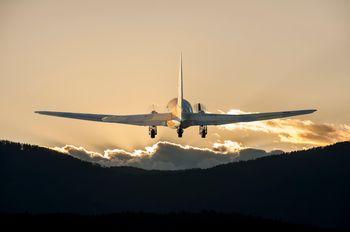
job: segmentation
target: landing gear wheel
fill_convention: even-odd
[[[182,137],[184,130],[182,128],[178,128],[177,131],[179,139],[180,138]]]
[[[199,133],[203,139],[204,138],[205,138],[207,134],[207,126],[200,126],[199,129]]]
[[[157,133],[153,130],[151,130],[150,135],[151,138],[155,138],[156,134]]]
[[[151,138],[155,138],[155,137],[157,133],[157,127],[155,126],[150,126],[149,129],[149,134]]]

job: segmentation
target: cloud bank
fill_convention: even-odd
[[[317,146],[323,146],[342,141],[350,141],[350,126],[345,124],[335,125],[337,124],[323,123],[318,123],[308,120],[303,120],[292,118],[290,119],[277,119],[265,121],[261,121],[245,123],[238,123],[219,126],[219,128],[226,130],[238,132],[238,131],[242,131],[254,133],[263,133],[267,135],[273,135],[277,136],[279,142],[294,144]],[[247,113],[239,110],[230,110],[227,114],[242,114]]]
[[[214,143],[212,149],[187,146],[162,141],[155,144],[142,150],[136,150],[129,152],[122,149],[109,149],[101,153],[86,150],[82,147],[78,147],[71,145],[67,145],[63,147],[56,147],[51,149],[67,154],[85,161],[87,161],[110,167],[113,166],[129,166],[141,168],[149,170],[179,170],[197,168],[208,168],[222,164],[243,160],[248,160],[282,152],[266,152],[262,150],[247,148],[233,141],[225,141],[222,143]]]
[[[99,164],[105,166],[131,166],[145,169],[164,170],[178,170],[196,168],[209,168],[218,165],[237,161],[253,159],[273,154],[279,154],[283,152],[279,150],[270,152],[262,150],[249,148],[246,145],[250,139],[253,143],[254,148],[259,142],[263,148],[265,140],[279,147],[284,144],[288,144],[287,149],[291,150],[292,145],[296,145],[294,149],[308,148],[314,146],[322,146],[342,141],[350,140],[350,126],[345,124],[341,125],[322,123],[316,123],[309,120],[293,119],[279,119],[246,123],[238,123],[219,126],[213,140],[208,139],[204,146],[210,146],[206,148],[184,145],[163,141],[157,143],[139,150],[129,151],[122,149],[108,149],[101,153],[87,150],[82,147],[78,147],[71,145],[67,145],[63,147],[56,147],[52,149],[72,156],[79,159]],[[241,114],[247,113],[239,110],[229,110],[228,114]]]

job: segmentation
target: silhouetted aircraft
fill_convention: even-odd
[[[151,138],[155,138],[157,131],[157,126],[166,126],[177,130],[178,137],[182,137],[185,128],[192,126],[199,126],[199,133],[203,139],[207,134],[207,126],[212,125],[219,125],[242,122],[248,122],[273,119],[282,118],[312,113],[317,110],[314,109],[290,111],[244,114],[235,115],[225,114],[218,114],[206,113],[202,103],[195,104],[193,108],[189,102],[183,98],[183,79],[182,54],[180,57],[180,66],[178,82],[178,96],[170,101],[167,105],[168,113],[159,113],[154,110],[149,114],[125,115],[92,114],[80,113],[45,111],[34,111],[37,113],[45,115],[93,121],[102,122],[128,124],[149,127],[149,134]]]

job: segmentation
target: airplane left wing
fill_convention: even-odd
[[[171,113],[153,113],[149,114],[127,115],[117,115],[95,114],[75,113],[67,112],[45,111],[35,111],[35,113],[51,116],[61,117],[75,119],[86,120],[100,122],[117,123],[134,125],[145,126],[166,126],[166,122],[172,119]]]
[[[189,121],[191,126],[198,125],[220,125],[234,123],[245,122],[249,122],[265,120],[275,119],[288,117],[300,115],[309,114],[317,111],[313,109],[311,110],[306,110],[288,111],[276,112],[262,113],[242,114],[238,115],[218,114],[195,113],[189,114],[186,116]]]

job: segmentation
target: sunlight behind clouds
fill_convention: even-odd
[[[262,150],[253,148],[245,143],[249,138],[253,138],[255,144],[264,139],[269,140],[279,146],[283,144],[297,145],[297,149],[302,149],[314,146],[322,146],[341,141],[350,140],[350,125],[339,125],[324,123],[316,123],[310,120],[293,119],[277,119],[273,120],[244,123],[236,123],[219,126],[213,133],[213,137],[207,139],[204,146],[198,145],[178,144],[177,142],[163,141],[159,141],[154,144],[140,149],[136,149],[129,151],[120,148],[106,149],[101,153],[88,150],[82,147],[77,147],[72,145],[68,145],[61,147],[54,147],[52,149],[85,161],[96,163],[105,166],[131,166],[145,169],[166,170],[178,170],[196,168],[209,168],[218,165],[237,161],[253,159],[269,155],[282,154],[281,150],[273,150],[269,152]],[[244,114],[248,113],[234,108],[226,113],[231,114]],[[237,137],[242,138],[242,141],[237,141]],[[247,133],[242,137],[242,132]],[[273,139],[277,137],[277,141]]]
[[[160,141],[151,146],[129,152],[122,149],[108,149],[101,153],[90,151],[82,147],[78,147],[71,145],[67,145],[63,147],[55,147],[50,149],[52,149],[79,159],[109,167],[114,166],[131,166],[145,169],[166,170],[178,170],[194,168],[209,168],[221,164],[229,163],[229,162],[252,159],[269,155],[271,153],[256,149],[247,149],[241,146],[239,143],[231,141],[226,141],[223,143],[215,143],[212,149],[206,148],[201,148],[188,145],[184,146],[170,142]]]
[[[290,118],[292,119],[276,119],[272,120],[243,123],[237,123],[218,126],[222,129],[232,131],[240,131],[259,132],[276,135],[279,139],[280,142],[296,144],[300,144],[320,146],[326,145],[337,142],[350,140],[350,126],[345,124],[335,125],[337,124],[321,123],[316,123],[310,120],[305,120]],[[247,113],[237,109],[233,109],[227,112],[229,114],[243,114]]]
[[[184,140],[176,141],[178,140],[159,141],[151,145],[131,150],[122,149],[121,147],[105,149],[101,152],[92,151],[85,148],[72,145],[66,145],[62,147],[54,147],[52,149],[85,161],[96,163],[105,166],[131,166],[145,169],[166,170],[179,170],[193,168],[207,168],[226,163],[244,160],[248,160],[270,155],[283,153],[280,149],[276,148],[269,152],[259,149],[251,148],[254,147],[264,148],[264,146],[254,145],[262,141],[281,147],[286,144],[288,145],[286,151],[290,151],[293,146],[296,148],[292,150],[309,148],[315,146],[322,146],[342,141],[350,140],[350,126],[324,123],[317,123],[310,120],[304,120],[296,118],[287,119],[277,119],[273,120],[230,124],[220,126],[216,129],[212,128],[213,135],[205,140],[199,140],[205,144],[184,144]],[[236,109],[226,112],[229,114],[246,114],[246,112]],[[253,145],[248,144],[249,139],[253,141]]]

